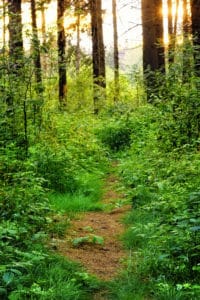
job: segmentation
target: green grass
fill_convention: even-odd
[[[54,194],[56,193],[49,195],[50,202],[52,206],[56,211],[63,212],[79,212],[94,211],[98,211],[103,209],[103,208],[102,204],[98,202],[98,198],[95,202],[93,195],[86,196],[83,194],[78,193],[70,194]]]
[[[26,275],[25,273],[21,279],[23,283],[23,287],[20,283],[20,281],[18,278],[18,283],[14,291],[9,294],[9,299],[14,300],[24,300],[28,299],[35,300],[67,300],[83,300],[90,299],[90,293],[99,289],[100,288],[100,284],[96,278],[88,274],[81,266],[76,263],[71,262],[59,256],[52,255],[46,257],[42,262],[42,259],[38,265],[30,266]]]
[[[79,185],[76,191],[72,193],[53,193],[49,194],[49,199],[53,209],[59,212],[64,213],[70,213],[70,212],[74,213],[78,212],[95,211],[103,210],[103,206],[100,202],[103,192],[103,182],[101,177],[102,175],[83,172],[85,173],[80,174],[78,178]]]

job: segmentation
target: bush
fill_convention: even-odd
[[[146,111],[143,107],[143,115],[139,116],[137,112],[132,113],[131,119],[135,120],[135,124],[140,124],[140,126],[134,126],[134,141],[131,145],[131,147],[121,159],[120,173],[124,178],[127,188],[129,196],[133,198],[133,210],[132,217],[129,217],[129,223],[130,227],[124,237],[124,244],[137,256],[133,258],[137,261],[134,271],[140,277],[144,278],[148,277],[153,289],[153,293],[159,293],[158,299],[163,298],[162,287],[167,286],[165,293],[171,295],[180,295],[181,299],[196,299],[198,292],[200,275],[199,268],[198,256],[200,241],[200,220],[198,215],[199,207],[200,161],[199,153],[193,152],[188,148],[180,152],[178,148],[171,152],[167,153],[165,147],[157,137],[162,121],[162,116],[157,108],[149,109],[147,106]],[[181,290],[177,289],[181,286]]]

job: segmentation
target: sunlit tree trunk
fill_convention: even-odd
[[[66,63],[66,57],[65,59],[66,51],[66,44],[65,31],[64,24],[65,4],[63,0],[57,0],[57,36],[58,56],[58,65],[59,85],[59,101],[61,110],[62,110],[66,107],[67,87]]]
[[[46,24],[45,9],[45,5],[44,1],[42,1],[41,6],[41,22],[42,24],[41,28],[42,34],[42,42],[45,50],[46,46]],[[45,53],[46,53],[46,49],[44,52],[43,59],[43,65],[45,71],[47,68],[47,62]]]
[[[41,55],[43,70],[47,71],[47,56],[46,54],[47,50],[46,28],[46,14],[45,12],[47,8],[47,5],[52,1],[50,0],[37,0],[36,4],[41,13],[41,32],[42,36],[43,54]]]
[[[168,12],[168,29],[169,39],[170,37],[173,33],[173,0],[167,0]]]
[[[114,50],[114,85],[115,83],[114,90],[114,101],[117,101],[119,96],[119,63],[118,38],[117,18],[116,0],[112,0],[112,4],[113,22],[113,32]]]
[[[200,75],[200,0],[191,0],[191,8],[192,26],[193,42],[195,49],[195,57],[194,55],[195,61],[195,67],[196,73],[199,77]]]
[[[92,35],[92,49],[93,67],[94,89],[94,114],[98,114],[99,110],[99,106],[100,98],[105,98],[105,89],[106,85],[105,76],[105,52],[103,38],[102,14],[101,1],[102,0],[90,0],[91,19]]]
[[[77,41],[76,48],[76,71],[78,75],[80,68],[80,15],[81,11],[80,4],[79,0],[77,0],[75,4],[76,23],[76,37]]]
[[[163,27],[162,4],[162,0],[154,0],[153,3],[147,0],[142,0],[142,13],[143,35],[143,61],[144,71],[149,67],[152,71],[160,69],[164,71],[165,61],[164,57],[165,51],[164,53],[163,38]]]
[[[187,0],[183,0],[183,31],[187,37],[191,32],[191,23],[190,12],[190,8],[189,1]]]
[[[155,41],[157,48],[158,70],[159,68],[163,73],[165,70],[165,51],[163,39],[164,38],[163,19],[163,4],[162,0],[154,0],[155,2]]]
[[[173,63],[174,61],[175,55],[175,51],[177,32],[178,14],[178,13],[180,2],[179,0],[175,0],[175,11],[173,16],[173,0],[168,0],[168,32],[169,36],[168,53],[168,59],[169,63]]]
[[[6,0],[2,0],[2,4],[3,8],[2,6],[3,12],[2,20],[3,22],[2,34],[3,36],[3,52],[5,52],[6,46]]]
[[[172,50],[173,46],[173,38],[174,40],[173,33],[173,7],[172,9],[173,5],[173,1],[172,0],[168,0],[167,2],[168,8],[168,40],[169,38],[168,47],[168,59],[169,63],[173,61],[173,56],[174,54]]]

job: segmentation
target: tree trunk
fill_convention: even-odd
[[[151,95],[156,94],[159,87],[157,81],[156,83],[155,71],[160,71],[165,74],[165,54],[163,42],[163,27],[162,4],[162,0],[154,0],[150,2],[149,0],[142,0],[142,15],[143,37],[143,68],[146,81],[147,94],[147,98],[150,103],[151,99]]]
[[[65,4],[63,0],[57,0],[57,36],[58,56],[58,65],[59,85],[59,101],[61,110],[63,110],[66,106],[67,86],[66,64],[66,60],[65,56],[66,52],[66,42],[65,33],[64,22]]]
[[[172,0],[168,0],[167,2],[168,12],[168,33],[170,36],[169,35],[169,39],[170,37],[173,33],[173,12],[172,5],[173,7],[173,2]]]
[[[168,31],[169,35],[168,54],[168,61],[169,63],[173,63],[174,62],[175,54],[176,41],[177,31],[178,16],[179,4],[179,0],[175,0],[175,13],[173,17],[173,2],[172,0],[168,0]]]
[[[183,82],[187,82],[191,75],[192,70],[191,59],[191,48],[192,46],[190,38],[191,30],[191,22],[189,9],[188,0],[183,0],[183,73]]]
[[[162,14],[163,9],[163,5],[162,0],[154,0],[155,2],[155,41],[157,48],[158,65],[158,69],[159,69],[163,72],[165,72],[165,51],[163,39],[164,38],[163,19],[163,12]]]
[[[94,113],[98,115],[99,109],[99,104],[100,98],[105,98],[105,89],[106,85],[105,78],[105,52],[103,38],[102,14],[101,1],[102,0],[90,0],[91,19],[92,35],[92,51],[93,67],[94,89]]]
[[[115,102],[118,100],[119,94],[119,62],[118,45],[118,37],[117,20],[117,13],[116,4],[116,0],[112,0],[112,4],[113,22],[113,32],[114,50],[114,87],[114,100]]]
[[[43,90],[42,79],[41,61],[40,52],[40,44],[38,36],[37,20],[36,11],[36,5],[35,0],[31,0],[31,6],[32,26],[32,43],[33,59],[35,71],[36,89],[37,94],[41,99]],[[41,113],[40,104],[34,104],[34,124],[38,126],[39,129],[41,126]]]
[[[164,71],[165,67],[165,62],[163,40],[163,17],[161,12],[162,10],[162,0],[153,0],[154,4],[148,0],[142,0],[142,13],[143,35],[143,65],[145,70],[149,68],[153,71],[160,70]]]
[[[77,76],[79,74],[80,66],[80,12],[81,14],[80,1],[78,0],[75,3],[75,7],[76,23],[76,41],[77,39],[76,48],[76,72]]]
[[[2,2],[3,10],[3,14],[2,18],[3,24],[2,23],[3,29],[2,28],[3,41],[3,52],[5,52],[6,46],[6,0],[3,0]]]
[[[195,49],[195,53],[194,57],[195,61],[195,67],[196,75],[199,76],[200,76],[200,0],[191,0],[191,8],[192,26],[193,42]]]
[[[42,74],[41,67],[40,48],[40,44],[38,36],[37,20],[36,13],[36,5],[35,0],[31,0],[31,7],[32,25],[32,32],[33,36],[32,41],[33,57],[35,69],[35,76],[37,84],[37,87],[39,94],[42,90]]]
[[[13,69],[12,67],[13,72],[14,72],[21,68],[23,64],[23,48],[22,27],[21,6],[21,0],[8,0],[9,25],[8,27],[9,31],[9,54],[11,61],[13,64]]]
[[[42,38],[42,43],[44,47],[44,50],[45,48],[46,49],[46,26],[45,9],[45,4],[43,0],[40,6],[41,12],[41,24],[42,22],[41,26]],[[46,54],[46,50],[45,50],[44,53],[42,57],[44,71],[45,70],[46,72],[47,68],[47,63]]]

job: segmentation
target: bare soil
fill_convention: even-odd
[[[70,227],[67,231],[63,239],[56,239],[56,251],[74,261],[81,263],[89,273],[94,275],[98,278],[104,280],[111,280],[118,274],[123,267],[123,261],[127,254],[122,245],[120,238],[124,230],[124,227],[121,221],[126,212],[132,208],[129,204],[125,204],[119,207],[116,206],[120,198],[122,203],[125,202],[125,195],[117,190],[118,180],[114,175],[109,175],[105,182],[105,186],[104,188],[105,192],[102,201],[106,205],[110,207],[108,212],[104,211],[98,212],[88,212],[80,214],[73,220]],[[103,244],[99,244],[88,242],[81,243],[75,247],[72,242],[74,239],[92,235],[103,237],[104,242]]]

